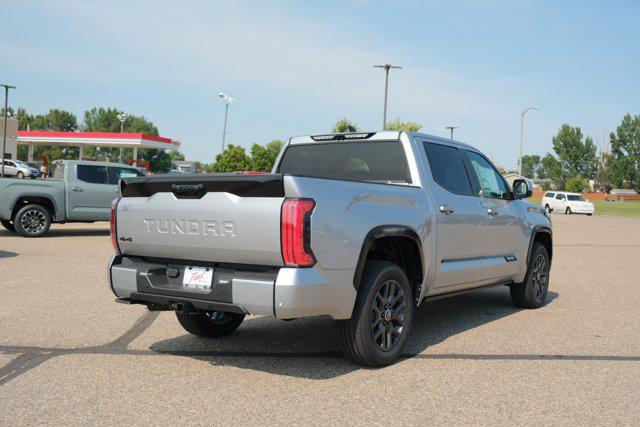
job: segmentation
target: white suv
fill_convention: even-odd
[[[555,210],[567,214],[586,214],[590,216],[594,213],[595,209],[594,205],[578,193],[550,191],[545,193],[542,199],[541,204],[547,212],[551,212]]]

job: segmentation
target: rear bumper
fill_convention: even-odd
[[[166,268],[180,268],[185,266],[173,262],[153,261],[119,255],[115,255],[109,265],[109,282],[114,293],[121,301],[152,306],[173,307],[178,304],[188,304],[198,309],[237,312],[248,314],[273,316],[282,319],[289,319],[320,315],[329,315],[336,319],[350,318],[355,301],[356,293],[351,281],[353,277],[353,270],[336,270],[322,271],[317,265],[312,268],[288,268],[216,266],[211,290],[206,292],[181,289],[181,276],[175,279],[167,279]]]

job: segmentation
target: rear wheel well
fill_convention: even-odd
[[[415,298],[418,296],[423,277],[421,249],[415,239],[407,236],[386,236],[378,238],[372,242],[368,250],[364,259],[364,263],[375,260],[382,261],[389,261],[399,266],[404,272],[410,284]],[[354,283],[358,287],[359,283]]]
[[[15,221],[15,217],[20,209],[27,205],[32,204],[40,205],[49,211],[52,220],[55,214],[55,207],[52,201],[46,197],[38,196],[22,196],[16,201],[12,210],[11,218]]]
[[[549,257],[549,260],[551,260],[553,254],[552,237],[550,233],[546,232],[537,232],[534,237],[533,243],[538,243],[542,244],[545,248]]]

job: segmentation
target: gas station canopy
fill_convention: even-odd
[[[33,146],[38,145],[53,146],[57,145],[62,146],[75,146],[80,147],[80,159],[82,159],[82,148],[87,146],[117,148],[133,148],[133,160],[137,161],[137,148],[156,149],[164,149],[177,150],[181,146],[180,142],[167,138],[151,135],[139,133],[83,132],[63,132],[41,131],[18,131],[18,135],[17,140],[18,144],[25,144],[29,145],[29,161],[33,161]]]

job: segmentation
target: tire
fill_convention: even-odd
[[[527,271],[524,282],[519,284],[514,284],[510,286],[510,292],[513,303],[518,307],[532,309],[542,307],[546,301],[548,291],[550,263],[546,248],[541,243],[534,243],[531,254]]]
[[[186,331],[194,335],[204,338],[215,338],[229,335],[235,331],[241,324],[245,316],[244,314],[214,311],[206,312],[201,311],[193,313],[184,313],[176,311],[176,315],[180,324]]]
[[[24,179],[24,173],[22,171],[18,171],[17,174],[17,178],[22,179]]]
[[[573,213],[570,207],[567,207],[565,213],[567,215],[572,215]]]
[[[361,365],[369,367],[379,367],[391,364],[399,358],[411,329],[414,311],[414,302],[412,290],[406,275],[396,264],[385,261],[371,261],[366,264],[364,273],[360,285],[352,317],[346,320],[340,320],[336,322],[339,341],[345,356],[352,361]]]
[[[7,230],[11,232],[16,232],[15,226],[14,226],[13,222],[4,219],[0,219],[0,224]]]
[[[49,230],[51,223],[51,214],[46,208],[40,205],[33,204],[22,207],[18,212],[15,218],[14,223],[15,228],[18,233],[25,237],[39,237],[45,234]]]
[[[592,216],[593,214],[592,213],[588,213],[587,216]]]
[[[552,211],[552,210],[548,204],[546,206],[545,204],[545,209],[547,213],[551,213]]]

